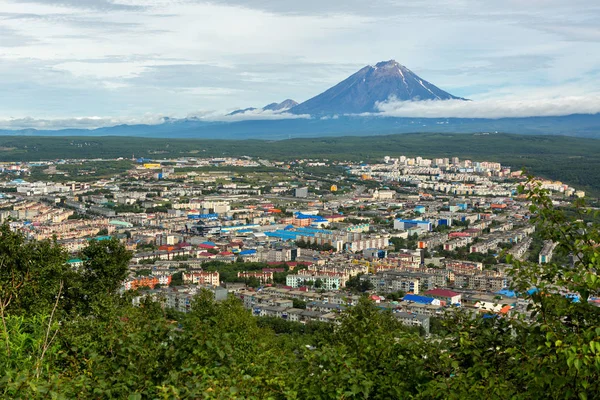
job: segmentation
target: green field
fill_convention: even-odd
[[[0,161],[31,161],[70,158],[93,158],[142,157],[156,159],[183,157],[199,157],[248,156],[284,160],[300,158],[327,158],[331,160],[346,160],[369,161],[379,159],[386,155],[395,156],[399,155],[433,157],[444,157],[455,156],[476,160],[497,161],[516,169],[525,168],[532,173],[547,178],[558,179],[596,195],[600,194],[600,140],[558,136],[533,136],[502,134],[455,134],[418,133],[381,136],[293,139],[280,141],[240,140],[164,139],[116,137],[87,138],[75,137],[0,137]]]

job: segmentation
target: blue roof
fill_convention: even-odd
[[[428,224],[432,223],[430,221],[414,220],[410,220],[396,219],[397,221],[405,223],[423,224]]]
[[[572,299],[570,300],[575,303],[579,303],[580,301],[580,296],[577,294],[567,294],[564,296],[568,299]]]
[[[201,243],[205,245],[213,246],[213,247],[217,245],[215,243],[210,241],[206,241],[206,242]]]
[[[505,288],[495,293],[497,294],[509,297],[517,297],[516,292],[513,291]]]
[[[295,240],[299,236],[304,236],[313,237],[317,233],[322,233],[329,234],[333,231],[320,229],[304,227],[295,229],[288,229],[288,227],[284,230],[277,230],[270,232],[265,232],[266,237],[274,237],[286,240]]]
[[[96,240],[98,241],[109,240],[113,237],[107,235],[103,236],[99,236],[87,239],[90,240]]]
[[[297,232],[293,231],[275,230],[277,231],[269,232],[265,232],[266,237],[273,237],[282,239],[287,240],[296,240],[296,238],[301,235]],[[307,236],[314,236],[312,235],[304,235]]]
[[[295,218],[298,219],[313,219],[317,217],[314,215],[309,215],[298,212],[299,213],[295,213]]]
[[[241,255],[252,255],[257,253],[257,250],[253,249],[249,249],[247,250],[243,250],[238,253]]]
[[[404,296],[403,301],[411,301],[416,303],[425,304],[430,304],[432,303],[434,299],[429,297],[415,295],[413,294],[408,294]]]

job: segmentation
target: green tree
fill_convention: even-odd
[[[374,289],[373,284],[368,280],[361,280],[360,278],[362,274],[357,275],[352,277],[346,282],[346,288],[351,291],[355,293],[363,293],[370,290]]]
[[[180,286],[184,284],[183,279],[183,274],[182,270],[171,275],[171,281],[169,285],[169,286],[173,287],[176,286]]]

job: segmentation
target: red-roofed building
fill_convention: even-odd
[[[467,238],[471,237],[471,234],[467,232],[450,232],[448,236],[450,239],[455,238]]]
[[[212,259],[216,258],[216,255],[208,252],[202,252],[198,254],[198,258],[205,258]]]
[[[438,299],[442,302],[446,303],[441,305],[451,304],[461,304],[461,294],[450,290],[444,289],[433,289],[424,293],[425,296],[434,298]]]

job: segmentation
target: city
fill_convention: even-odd
[[[0,0],[0,377],[0,399],[269,400],[600,400],[600,4],[591,0],[481,1],[357,0]]]
[[[210,289],[218,300],[235,294],[255,316],[271,316],[304,323],[312,321],[334,322],[342,310],[355,304],[364,290],[380,308],[388,309],[405,324],[421,327],[429,335],[430,318],[442,318],[446,310],[462,307],[475,313],[507,315],[527,309],[527,302],[510,290],[509,259],[551,262],[556,244],[536,237],[528,200],[518,189],[533,183],[550,192],[556,205],[568,206],[573,199],[585,197],[585,193],[559,181],[535,180],[528,182],[522,172],[494,162],[462,160],[458,157],[434,159],[386,156],[380,163],[369,164],[303,158],[289,162],[249,158],[209,158],[106,160],[61,160],[56,162],[0,163],[0,173],[4,180],[0,185],[0,222],[8,221],[11,228],[35,240],[54,239],[72,255],[69,264],[76,268],[82,263],[79,255],[89,241],[116,238],[132,253],[129,276],[122,284],[121,290],[138,290],[135,305],[146,295],[168,307],[187,313],[197,292]],[[125,168],[117,176],[81,181],[77,178],[95,175],[115,164]]]

